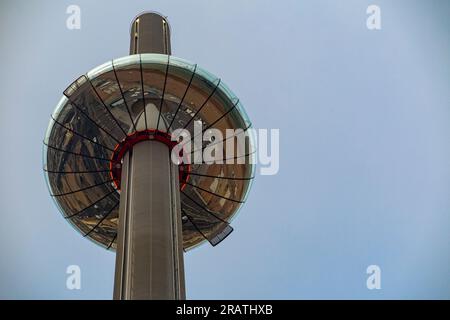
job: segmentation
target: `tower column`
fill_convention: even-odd
[[[171,54],[170,29],[166,18],[156,13],[150,12],[148,13],[144,13],[136,17],[132,23],[130,33],[130,54],[146,53]]]
[[[169,147],[161,142],[150,140],[137,143],[123,158],[121,178],[121,187],[114,292],[114,299],[185,299],[184,270],[182,243],[181,210],[179,188],[178,167],[171,162]],[[130,43],[130,54],[149,53],[171,54],[169,25],[166,19],[157,13],[143,13],[134,19],[131,26]],[[149,129],[157,129],[153,126],[157,121],[159,111],[154,105],[147,105],[147,118],[144,122],[144,112],[138,120],[136,126],[137,130],[145,130],[147,122]]]
[[[123,157],[119,216],[118,239],[114,293],[114,299],[185,299],[181,220],[179,192],[178,169],[171,161],[169,148],[163,143],[156,141],[145,141],[137,144]]]

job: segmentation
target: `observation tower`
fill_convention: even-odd
[[[114,299],[185,299],[183,252],[193,248],[206,241],[215,247],[233,231],[230,222],[245,201],[254,175],[254,141],[250,131],[251,124],[240,101],[221,80],[197,65],[171,55],[170,27],[166,18],[157,13],[147,12],[136,17],[131,24],[130,55],[107,62],[81,76],[68,86],[51,117],[44,141],[43,159],[45,175],[50,193],[64,218],[82,235],[107,249],[116,251]],[[223,153],[223,161],[205,162],[186,161],[188,155],[194,155],[218,145]],[[186,140],[175,135],[184,128],[194,140],[200,135],[200,144],[192,143],[188,149]],[[220,140],[209,133],[215,128],[224,135]],[[245,136],[242,148],[236,142],[241,134]],[[232,136],[227,135],[227,129],[239,130]],[[172,156],[177,146],[181,146],[177,158]],[[194,130],[201,123],[201,131]]]

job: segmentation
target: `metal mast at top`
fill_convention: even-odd
[[[131,25],[130,38],[130,55],[142,53],[155,53],[171,55],[170,28],[167,19],[158,13],[151,12],[141,14],[135,18]]]

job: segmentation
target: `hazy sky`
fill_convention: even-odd
[[[450,36],[450,1],[295,0],[289,1],[226,0],[152,1],[0,1],[0,126],[2,166],[0,170],[0,298],[111,299],[115,254],[104,250],[82,237],[63,219],[49,196],[42,170],[42,142],[50,117],[65,88],[77,77],[104,62],[128,54],[130,21],[141,11],[154,10],[167,15],[171,25],[173,54],[194,62],[222,78],[241,99],[255,128],[280,128],[280,172],[274,176],[257,176],[246,204],[232,224],[235,231],[215,249],[207,244],[185,254],[188,299],[202,299],[409,298],[450,298]],[[382,30],[371,31],[366,28],[366,7],[375,3],[381,7]],[[78,264],[82,272],[82,290],[66,290],[66,266]],[[366,268],[373,263],[381,267],[381,290],[368,290]],[[71,3],[81,7],[81,30],[68,30],[66,9]]]

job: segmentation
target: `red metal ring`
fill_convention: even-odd
[[[110,162],[110,175],[117,190],[120,190],[122,164],[122,160],[124,156],[133,146],[142,141],[146,141],[151,140],[158,141],[168,146],[170,151],[171,151],[178,142],[171,139],[171,135],[168,133],[153,129],[147,129],[149,130],[137,131],[126,136],[126,138],[116,145]],[[189,178],[191,169],[190,164],[186,164],[182,162],[178,165],[179,173],[180,190],[184,189]],[[182,151],[180,151],[180,155],[182,156]]]

